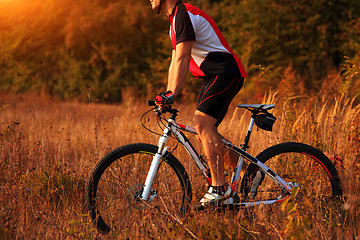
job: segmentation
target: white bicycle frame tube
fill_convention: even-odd
[[[173,122],[172,123],[177,125],[172,125],[172,132],[176,137],[183,145],[186,150],[195,162],[198,167],[203,173],[206,177],[206,171],[207,169],[201,161],[198,154],[196,152],[191,145],[184,136],[178,129],[179,128],[185,131],[195,134],[197,134],[196,130],[192,127],[181,124],[179,124],[175,123],[172,119]]]

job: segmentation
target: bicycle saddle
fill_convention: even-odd
[[[250,110],[250,109],[267,110],[274,108],[276,106],[273,104],[240,104],[236,106],[240,108],[245,108]]]

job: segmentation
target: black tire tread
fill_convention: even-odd
[[[303,153],[308,155],[314,158],[322,164],[326,168],[329,175],[329,179],[331,183],[333,196],[342,197],[342,188],[340,178],[338,173],[335,167],[326,155],[319,150],[309,145],[301,143],[293,142],[284,142],[286,143],[281,143],[268,148],[263,151],[255,157],[263,163],[277,155],[283,153],[289,153],[293,152],[298,153]],[[259,168],[254,164],[250,164],[247,169],[241,185],[241,192],[245,194],[249,193],[251,184],[248,182],[251,182],[251,176],[253,176],[255,172]]]
[[[86,187],[86,205],[89,212],[92,220],[94,224],[100,232],[104,234],[108,234],[110,230],[109,226],[105,223],[101,216],[99,216],[96,206],[95,200],[96,196],[97,187],[100,179],[102,175],[109,166],[115,161],[121,157],[129,154],[141,152],[148,152],[152,154],[156,154],[158,147],[154,145],[143,143],[136,143],[132,144],[125,145],[115,149],[109,153],[97,163],[91,174]],[[181,211],[187,211],[191,202],[192,197],[192,193],[190,181],[187,173],[183,166],[178,159],[171,154],[167,152],[163,157],[168,165],[174,170],[186,192],[185,194],[186,198],[185,209],[181,209]]]

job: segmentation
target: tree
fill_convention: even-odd
[[[251,32],[252,40],[250,63],[255,64],[269,65],[275,68],[279,67],[284,68],[289,67],[293,68],[298,75],[305,80],[305,84],[308,89],[319,88],[322,80],[330,70],[339,67],[345,55],[354,55],[354,49],[350,46],[344,49],[344,44],[349,41],[351,37],[348,33],[348,25],[351,20],[359,18],[360,9],[358,1],[346,0],[319,0],[315,1],[305,0],[300,1],[282,0],[275,1],[267,0],[248,0],[246,5],[251,13],[247,30]]]

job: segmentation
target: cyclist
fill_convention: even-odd
[[[240,90],[243,84],[246,73],[239,58],[234,54],[214,21],[205,13],[201,10],[191,5],[184,3],[180,0],[150,0],[152,9],[169,17],[170,23],[170,37],[173,47],[171,63],[169,69],[167,91],[156,96],[156,103],[159,105],[165,105],[174,101],[176,97],[180,92],[189,70],[197,78],[202,78],[204,82],[198,98],[197,107],[194,118],[194,126],[197,131],[201,143],[209,166],[212,179],[211,186],[208,191],[200,201],[199,206],[207,206],[214,203],[219,204],[232,204],[234,200],[232,195],[231,188],[225,183],[224,174],[224,160],[230,167],[235,167],[237,163],[237,158],[226,157],[228,154],[225,147],[222,142],[222,137],[218,132],[217,128],[224,118],[231,101]]]

